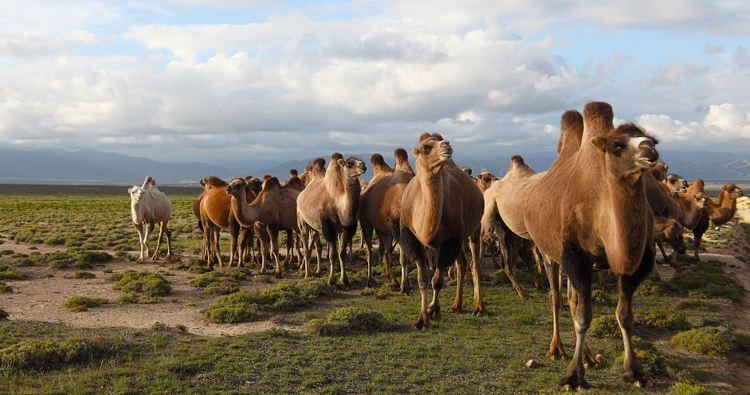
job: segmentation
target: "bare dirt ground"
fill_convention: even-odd
[[[210,306],[215,297],[204,293],[202,289],[190,286],[188,281],[198,275],[178,270],[169,270],[169,265],[157,262],[136,263],[121,258],[85,271],[95,274],[93,279],[66,278],[73,274],[75,269],[61,270],[43,266],[38,266],[16,269],[28,275],[27,279],[15,281],[8,280],[4,281],[13,288],[13,293],[0,296],[0,308],[7,310],[14,319],[64,323],[77,327],[105,327],[120,326],[136,328],[147,328],[159,322],[170,326],[185,325],[188,332],[206,336],[221,336],[263,331],[276,327],[297,331],[299,328],[283,326],[267,321],[236,324],[217,324],[206,322],[200,311]],[[150,304],[132,304],[115,302],[120,292],[113,289],[113,284],[104,279],[112,273],[104,272],[105,268],[115,273],[127,270],[150,271],[165,271],[170,274],[166,277],[173,291],[158,303]],[[111,302],[100,307],[77,313],[68,311],[63,305],[67,298],[75,295],[104,298]],[[34,251],[50,252],[61,249],[42,245],[36,250],[29,250],[29,246],[6,241],[1,248],[23,253]],[[262,282],[240,287],[245,290],[265,287]]]

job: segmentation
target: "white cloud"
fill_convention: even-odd
[[[719,143],[731,142],[740,144],[744,144],[750,140],[750,113],[739,109],[735,104],[729,103],[710,105],[704,118],[700,121],[687,122],[671,118],[667,115],[645,114],[636,118],[636,122],[647,130],[653,133],[665,142],[683,142],[693,147],[705,146],[706,142]]]

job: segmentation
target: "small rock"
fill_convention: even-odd
[[[525,364],[527,368],[533,368],[537,367],[537,363],[532,359],[528,360]]]
[[[604,364],[607,360],[607,359],[604,355],[600,354],[596,354],[594,358],[594,359],[599,365]]]

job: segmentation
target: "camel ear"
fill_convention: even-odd
[[[412,153],[413,155],[418,156],[419,156],[421,152],[421,148],[419,147],[415,147]]]
[[[431,133],[425,132],[420,135],[419,142],[421,143],[423,140],[431,138],[433,136],[430,134]]]
[[[606,137],[600,136],[599,136],[592,138],[590,141],[590,143],[602,152],[606,152]]]
[[[337,162],[340,166],[345,166],[345,161],[342,159],[338,159]]]

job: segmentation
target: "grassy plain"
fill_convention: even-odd
[[[544,359],[552,330],[546,290],[534,290],[525,271],[519,275],[531,299],[520,301],[503,275],[485,267],[484,294],[490,314],[479,318],[469,313],[447,314],[428,331],[415,331],[411,326],[418,313],[418,295],[401,296],[385,287],[365,290],[363,261],[354,263],[353,288],[304,293],[270,276],[235,272],[193,275],[181,284],[169,272],[189,271],[202,242],[191,209],[196,189],[168,189],[176,210],[173,223],[176,250],[182,257],[182,265],[163,263],[163,278],[170,286],[187,285],[200,290],[215,306],[207,310],[206,320],[228,300],[240,320],[264,320],[270,329],[233,336],[199,336],[188,332],[184,326],[156,324],[148,328],[112,327],[84,328],[57,323],[0,319],[0,392],[85,392],[132,393],[258,392],[391,393],[411,392],[470,393],[553,393],[568,361]],[[749,341],[744,322],[738,321],[738,314],[747,314],[747,295],[734,277],[738,263],[699,264],[683,257],[676,276],[660,281],[648,280],[636,296],[636,346],[650,380],[648,391],[663,393],[702,389],[730,393],[747,383]],[[129,200],[124,187],[1,187],[0,192],[0,240],[27,248],[27,252],[0,255],[0,269],[28,275],[26,279],[13,279],[11,292],[22,292],[42,268],[52,270],[51,276],[73,278],[88,265],[108,270],[137,247],[137,237],[130,223]],[[616,300],[611,285],[609,291],[597,291],[594,313],[602,328],[588,338],[592,351],[606,356],[604,364],[588,368],[587,378],[597,393],[641,392],[621,382],[621,346],[618,331],[609,330]],[[737,225],[729,230],[711,231],[724,253],[743,258],[741,269],[748,269],[744,257],[750,255],[749,232]],[[574,338],[567,313],[563,312],[561,325],[563,342],[570,353]],[[441,295],[442,306],[450,306],[456,288],[451,283]],[[156,314],[174,296],[165,296],[149,301]],[[106,309],[116,309],[128,301],[109,300]],[[463,307],[470,312],[470,280]],[[90,252],[103,251],[115,257],[111,261]],[[112,287],[123,271],[101,286]],[[99,306],[84,313],[71,312],[67,314],[98,314]],[[524,366],[530,358],[536,361],[534,369]],[[0,310],[11,307],[4,304],[0,293]],[[256,309],[245,315],[241,308]],[[57,267],[53,262],[73,262]],[[301,281],[294,273],[291,282]],[[694,278],[711,279],[695,283]]]

